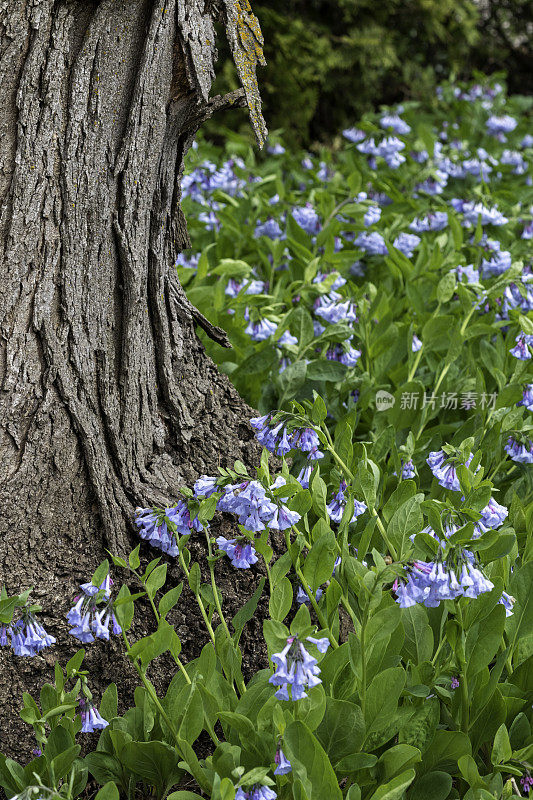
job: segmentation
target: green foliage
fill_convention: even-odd
[[[428,99],[442,76],[451,72],[469,75],[472,65],[485,66],[481,59],[476,62],[477,48],[482,46],[481,24],[485,19],[474,0],[411,0],[401,3],[391,0],[377,4],[366,0],[346,0],[333,4],[323,0],[270,1],[253,4],[264,34],[267,65],[260,69],[259,77],[266,118],[270,129],[283,129],[287,142],[305,144],[335,133],[378,104],[390,104],[406,96],[411,99]],[[236,88],[237,80],[229,60],[225,58],[220,87]],[[501,69],[505,62],[493,48],[490,58],[496,69]],[[496,34],[492,29],[483,42],[483,49],[490,50]],[[506,13],[518,29],[519,18],[510,8]],[[507,65],[512,66],[513,53],[508,52]]]
[[[205,205],[185,199],[193,235],[201,251],[196,274],[179,266],[189,294],[216,323],[224,326],[234,347],[228,352],[206,341],[211,353],[242,393],[303,446],[298,430],[314,434],[319,457],[293,446],[290,459],[271,460],[265,449],[254,476],[242,462],[221,468],[211,496],[201,499],[189,487],[180,488],[185,535],[164,509],[152,509],[154,528],[167,526],[179,549],[170,571],[166,552],[145,565],[148,545],[142,542],[126,557],[109,554],[123,581],[108,598],[92,593],[122,625],[121,640],[138,677],[133,706],[122,711],[116,684],[108,685],[100,699],[98,744],[80,757],[93,700],[82,649],[42,687],[38,700],[25,692],[20,717],[33,728],[40,753],[26,766],[0,755],[0,785],[11,800],[74,800],[84,794],[89,775],[98,785],[97,800],[150,796],[154,800],[262,798],[266,800],[509,800],[533,767],[533,631],[532,627],[533,489],[530,464],[511,460],[503,447],[510,434],[527,442],[532,430],[530,402],[518,405],[533,376],[528,358],[520,361],[510,354],[518,332],[533,333],[533,299],[527,300],[529,243],[520,237],[533,195],[530,182],[501,163],[502,176],[491,182],[465,178],[433,196],[418,186],[434,173],[434,163],[421,165],[411,157],[400,170],[373,167],[351,144],[335,156],[326,153],[331,178],[306,173],[293,155],[238,167],[259,177],[231,195],[218,188],[208,198],[222,223],[220,231],[205,229]],[[254,589],[230,618],[214,569],[232,569],[214,533],[222,497],[240,500],[253,490],[266,498],[261,518],[241,514],[231,533],[242,549],[252,547],[262,568]],[[485,136],[486,107],[460,98],[447,86],[439,115],[412,105],[405,114],[414,130],[404,144],[433,153],[442,122],[452,123],[471,151],[484,145],[501,158],[504,147]],[[497,232],[513,263],[501,273],[468,283],[458,280],[457,265],[482,263],[481,222],[469,226],[447,201],[457,193],[502,208],[510,221]],[[198,658],[184,657],[173,612],[185,592],[198,603],[206,638]],[[352,240],[363,231],[371,200],[357,193],[363,188],[388,194],[377,229],[388,246],[388,255],[367,255]],[[402,394],[431,395],[438,390],[496,395],[492,407],[436,409],[429,403],[402,406]],[[392,244],[414,218],[446,209],[449,219],[443,230],[424,232],[418,254],[408,257]],[[353,316],[316,327],[318,301],[337,290]],[[258,615],[263,623],[254,674],[243,660],[240,638]],[[516,148],[526,126],[523,99],[495,96],[493,111],[517,116]],[[150,668],[163,653],[176,668],[162,697],[150,680]],[[0,619],[10,626],[17,608],[26,613],[29,592],[10,598],[0,591]],[[155,616],[151,633],[135,639],[135,603],[143,597]],[[286,238],[254,237],[255,223],[273,215],[284,222]],[[308,202],[318,211],[319,229],[307,233],[290,212]],[[352,337],[360,352],[351,364],[332,359],[330,347],[344,347]],[[270,319],[270,335],[253,341],[245,327],[260,318]],[[447,460],[448,484],[427,458],[438,449]],[[110,569],[106,560],[92,574],[97,589]],[[508,506],[495,521],[488,504],[495,500]],[[369,117],[364,124],[369,135],[378,137],[377,121]],[[297,473],[306,465],[312,468],[308,487]],[[378,408],[377,393],[385,391],[390,407]],[[421,334],[422,348],[412,351],[413,332]],[[508,303],[515,289],[527,302]],[[260,294],[245,293],[261,277]],[[190,536],[206,547],[189,551]],[[305,663],[307,684],[297,696]],[[292,335],[284,346],[277,340],[287,330]],[[282,751],[291,769],[279,770]],[[410,479],[403,475],[403,464],[410,461]]]

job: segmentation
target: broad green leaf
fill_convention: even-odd
[[[95,800],[119,800],[119,791],[115,782],[110,780],[104,784],[96,794]]]
[[[159,602],[158,609],[159,616],[165,617],[168,613],[178,602],[183,588],[183,583],[180,584],[166,592]]]
[[[467,735],[459,731],[437,730],[433,739],[430,745],[423,755],[423,759],[419,768],[419,774],[425,773],[435,770],[453,773],[457,772],[457,763],[459,758],[464,755],[471,755],[471,744]]]
[[[154,787],[159,791],[165,791],[180,780],[184,772],[178,767],[179,757],[174,748],[160,741],[152,741],[148,742],[128,742],[121,751],[121,760],[125,767],[149,785]]]
[[[365,728],[361,707],[354,703],[327,697],[325,714],[317,730],[316,735],[332,762],[335,763],[346,756],[356,753],[360,748],[364,740]]]
[[[392,544],[396,548],[398,555],[398,560],[402,561],[413,547],[409,537],[414,534],[418,534],[424,526],[423,516],[420,507],[420,503],[424,498],[424,494],[417,494],[407,500],[394,512],[387,529],[388,536]]]
[[[501,604],[497,604],[489,615],[469,629],[466,640],[465,651],[468,681],[472,679],[477,673],[489,665],[501,644],[505,623],[505,609]]]
[[[415,777],[415,770],[411,769],[402,773],[386,784],[379,787],[371,796],[370,800],[402,800],[405,795],[405,791],[411,784]]]
[[[388,724],[395,713],[398,706],[398,701],[404,687],[406,678],[404,670],[400,667],[393,667],[385,670],[377,675],[371,683],[367,690],[364,716],[366,727],[366,739],[372,733],[377,732]]]
[[[101,715],[109,722],[113,718],[117,716],[118,700],[118,695],[117,688],[115,683],[111,683],[106,688],[102,696],[99,709]]]
[[[427,611],[422,605],[418,604],[401,610],[401,618],[405,634],[404,647],[404,652],[407,658],[411,660],[413,664],[418,665],[431,659],[433,653],[434,641],[433,631],[428,621]]]
[[[324,750],[318,740],[302,721],[294,721],[287,727],[284,737],[284,751],[292,764],[294,776],[300,779],[310,800],[322,800],[326,797],[332,800],[342,800],[342,794],[332,766]]]
[[[269,612],[272,619],[282,622],[285,618],[290,610],[293,600],[293,590],[292,585],[287,578],[282,578],[273,588],[269,601]]]
[[[491,756],[491,764],[500,764],[509,761],[512,754],[512,750],[506,726],[503,723],[498,729],[495,736]]]
[[[452,775],[442,771],[434,771],[426,773],[416,780],[412,786],[409,793],[409,800],[447,800],[451,789],[453,780]]]
[[[263,591],[266,579],[262,576],[254,593],[242,607],[234,616],[232,620],[233,627],[236,633],[237,639],[247,623],[252,619],[256,611],[259,600]]]
[[[333,531],[328,530],[317,538],[313,543],[310,551],[305,559],[303,570],[304,577],[314,592],[318,589],[320,585],[331,578],[337,553]]]
[[[381,780],[390,780],[401,772],[414,766],[417,762],[421,761],[422,755],[419,749],[407,744],[399,744],[388,748],[381,756],[378,763],[378,773],[381,777]]]

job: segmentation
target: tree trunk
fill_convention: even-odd
[[[23,689],[37,692],[57,656],[61,663],[78,648],[63,619],[78,583],[87,580],[107,549],[123,555],[134,545],[133,520],[135,506],[167,505],[176,499],[176,488],[239,458],[252,465],[258,454],[247,422],[249,411],[225,376],[219,375],[195,334],[195,322],[223,344],[224,332],[212,327],[188,302],[173,269],[178,252],[190,244],[179,200],[184,157],[201,123],[219,108],[244,104],[244,93],[259,141],[265,133],[255,86],[255,62],[261,59],[260,32],[246,0],[32,0],[0,0],[0,580],[12,594],[34,585],[33,596],[46,608],[41,620],[59,640],[55,648],[31,659],[19,659],[4,647],[0,653],[0,752],[20,756],[23,728],[16,722]],[[209,99],[216,55],[214,23],[217,19],[225,25],[245,92]],[[117,645],[89,645],[95,693],[117,675]],[[127,684],[128,666],[123,659],[118,674]],[[191,655],[201,645],[190,633]]]

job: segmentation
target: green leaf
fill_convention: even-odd
[[[479,773],[477,765],[474,759],[469,755],[463,755],[458,760],[458,766],[462,775],[468,783],[470,787],[479,788],[484,786],[484,782]]]
[[[453,780],[450,774],[440,771],[431,771],[416,780],[411,789],[409,795],[409,800],[443,800],[447,800],[452,786]]]
[[[469,681],[483,669],[489,665],[501,644],[502,640],[506,617],[504,608],[501,604],[497,604],[488,615],[478,622],[471,626],[467,634],[465,648],[465,652],[467,668],[467,676]]]
[[[109,561],[106,559],[100,564],[93,574],[91,581],[93,585],[99,588],[102,583],[109,572]]]
[[[419,749],[407,744],[399,744],[388,748],[381,756],[378,763],[378,772],[382,780],[389,780],[408,768],[413,767],[415,763],[421,761],[422,755]]]
[[[294,721],[288,725],[284,737],[284,751],[292,764],[294,776],[300,779],[310,800],[322,800],[326,797],[332,800],[342,800],[342,794],[335,773],[325,752],[318,740],[302,721]]]
[[[110,780],[120,785],[123,778],[123,772],[122,767],[117,758],[110,754],[104,752],[97,751],[89,753],[85,756],[84,761],[88,769],[91,774],[99,784],[104,785]]]
[[[415,777],[415,770],[411,769],[402,773],[386,784],[379,787],[372,795],[370,800],[402,800],[405,795],[405,791],[411,784]]]
[[[300,637],[310,635],[305,632],[311,627],[311,621],[309,609],[308,609],[306,604],[301,604],[290,625],[290,631],[291,635],[296,635]]]
[[[307,366],[307,377],[309,380],[322,381],[330,381],[335,382],[343,380],[348,368],[339,362],[335,361],[319,360],[313,360]]]
[[[68,704],[62,704],[47,711],[42,717],[44,721],[60,715],[68,711],[70,711],[76,708],[76,704],[72,703]]]
[[[49,763],[57,756],[71,747],[74,743],[74,739],[70,732],[61,726],[56,726],[50,733],[43,751]]]
[[[457,772],[457,763],[459,758],[464,755],[471,755],[471,744],[467,735],[457,731],[437,730],[431,743],[425,753],[419,769],[420,774],[436,770],[452,773]]]
[[[66,673],[69,678],[78,670],[80,669],[86,651],[82,648],[75,653],[69,660],[66,665],[65,669]]]
[[[140,565],[140,559],[139,555],[140,545],[139,543],[136,548],[132,551],[130,553],[128,557],[128,561],[130,566],[133,570],[137,570]]]
[[[412,548],[412,544],[409,537],[420,532],[424,526],[423,516],[420,507],[420,503],[424,500],[424,495],[420,493],[415,495],[404,502],[394,513],[388,526],[387,532],[391,542],[398,552],[398,561],[404,560],[407,554]]]
[[[336,549],[335,536],[332,531],[329,529],[319,536],[313,543],[310,551],[305,559],[303,570],[303,575],[313,591],[316,592],[320,585],[331,578],[337,553]]]
[[[400,667],[393,667],[385,670],[377,675],[370,684],[367,691],[365,713],[366,737],[386,727],[397,710],[399,698],[404,688],[406,677],[404,670]]]
[[[276,379],[280,387],[281,393],[287,399],[294,398],[305,382],[307,371],[307,364],[302,359],[289,365]]]
[[[440,704],[437,698],[431,698],[424,701],[422,705],[418,707],[408,723],[401,728],[399,738],[400,742],[405,742],[417,747],[423,752],[432,741],[440,718]]]
[[[167,744],[157,741],[148,742],[129,742],[125,744],[121,752],[120,758],[125,767],[134,774],[138,776],[147,784],[155,787],[161,794],[179,781],[183,773],[178,767],[179,758],[175,750]]]
[[[106,688],[102,696],[99,709],[100,713],[108,722],[112,719],[117,716],[118,702],[118,695],[117,688],[115,683],[111,683]]]
[[[491,756],[491,764],[500,764],[508,761],[511,759],[512,751],[508,733],[505,724],[502,724],[498,729],[495,736]]]
[[[96,794],[95,800],[119,800],[119,791],[115,782],[113,781],[107,781],[102,787]]]
[[[125,632],[129,630],[133,619],[134,611],[134,604],[131,598],[131,594],[128,587],[124,583],[121,587],[114,604],[114,612],[117,620]],[[116,601],[125,601],[118,605]]]
[[[269,767],[255,767],[243,774],[239,781],[239,786],[249,787],[259,783],[265,785],[274,785],[274,782],[268,777]]]
[[[401,610],[401,618],[405,634],[404,647],[404,652],[414,665],[418,665],[431,659],[433,653],[434,641],[433,631],[428,621],[428,616],[425,608],[418,604]]]
[[[180,764],[186,764],[189,772],[196,780],[201,789],[211,795],[211,783],[207,776],[207,772],[200,764],[199,760],[190,744],[178,737],[178,745],[185,758],[185,762],[180,762]]]
[[[317,737],[331,760],[335,763],[346,756],[357,752],[363,743],[365,732],[365,726],[362,712],[360,706],[348,701],[327,697],[325,714],[316,732]]]
[[[196,595],[198,595],[201,581],[201,577],[200,568],[198,562],[195,562],[192,566],[189,573],[188,578],[189,585],[192,592]]]
[[[216,496],[213,495],[201,501],[199,510],[197,516],[198,520],[203,524],[212,520],[216,510],[217,500]]]
[[[51,763],[54,776],[58,780],[63,779],[69,773],[71,768],[81,749],[81,746],[75,744],[64,750],[54,757]]]
[[[252,619],[255,614],[259,600],[263,591],[266,579],[262,576],[253,595],[232,618],[232,624],[235,631],[237,642],[246,624]]]
[[[312,420],[315,425],[319,426],[326,418],[327,414],[327,410],[324,401],[320,395],[316,395],[313,405],[312,412]]]
[[[298,305],[286,316],[284,327],[289,327],[292,333],[298,340],[299,347],[301,348],[310,343],[315,337],[313,323],[310,313],[302,305]]]
[[[272,619],[282,622],[289,612],[293,601],[293,590],[292,585],[287,578],[282,578],[273,588],[269,601],[269,612]]]
[[[326,484],[320,476],[318,468],[313,474],[310,486],[313,507],[318,516],[322,517],[324,519],[328,519],[327,509],[326,511],[327,501]]]
[[[178,586],[174,587],[165,593],[159,602],[158,608],[158,612],[161,617],[165,617],[168,613],[178,602],[182,592],[183,586],[181,582]]]
[[[320,684],[308,692],[308,696],[299,701],[299,719],[306,724],[310,731],[314,731],[321,722],[325,713],[326,705],[326,697],[324,687]]]
[[[167,568],[167,564],[161,564],[152,571],[146,581],[146,589],[150,597],[153,599],[158,591],[164,584],[166,580]]]
[[[243,278],[251,274],[252,268],[249,264],[242,260],[236,260],[228,258],[220,259],[218,266],[211,270],[211,274],[216,275],[226,275],[237,278]]]
[[[0,601],[0,623],[8,625],[12,621],[14,610],[16,606],[17,602],[17,597],[12,597],[14,598],[2,599]]]
[[[449,301],[454,294],[457,281],[455,272],[453,271],[443,276],[440,280],[437,286],[437,299],[439,303],[445,303]]]
[[[253,353],[244,360],[232,374],[232,380],[235,380],[243,376],[257,374],[270,370],[278,361],[278,356],[276,350],[272,345],[267,347]]]
[[[183,715],[178,733],[180,737],[192,745],[196,740],[203,729],[204,717],[202,697],[194,681],[191,686],[187,688],[187,692]]]
[[[515,598],[513,610],[513,615],[506,619],[505,626],[513,651],[516,647],[519,640],[533,633],[533,593],[531,589],[533,582],[533,561],[529,561],[513,573],[510,580],[508,593]]]
[[[358,752],[360,753],[353,753],[339,760],[335,765],[335,771],[339,774],[348,774],[372,767],[377,763],[377,755]]]
[[[359,464],[357,473],[356,488],[356,493],[362,492],[365,501],[369,509],[373,508],[375,504],[379,482],[379,469],[369,460],[366,465],[362,460]]]
[[[167,796],[166,800],[202,800],[202,796],[192,792],[184,790],[180,790],[172,793]]]
[[[9,797],[18,794],[19,790],[22,789],[25,784],[24,776],[24,772],[20,766],[18,765],[22,771],[20,781],[14,777],[7,764],[11,760],[6,758],[3,754],[0,753],[0,784],[6,791]]]

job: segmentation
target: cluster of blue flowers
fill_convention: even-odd
[[[239,522],[247,531],[258,532],[267,528],[275,530],[285,530],[296,524],[300,519],[300,515],[282,504],[275,503],[270,500],[264,487],[257,481],[250,480],[237,484],[225,485],[223,493],[217,503],[217,510],[231,513],[237,516]],[[285,484],[285,479],[280,475],[270,488],[272,490]]]
[[[508,515],[508,509],[500,504],[492,497],[486,507],[482,510],[480,519],[475,523],[474,530],[474,538],[486,532],[490,529],[495,529],[501,526],[504,522]]]
[[[274,775],[281,775],[286,774],[292,771],[292,766],[290,762],[286,757],[282,749],[278,745],[275,755],[275,759],[276,767],[274,771]]]
[[[332,521],[338,523],[341,521],[347,501],[344,493],[347,487],[346,481],[342,480],[340,483],[339,490],[327,506],[326,505],[327,511]],[[357,518],[367,510],[366,504],[357,500],[354,497],[354,510],[351,522],[355,522]]]
[[[522,332],[515,338],[516,344],[510,351],[511,355],[512,355],[519,360],[525,361],[531,359],[531,353],[529,349],[529,346],[533,345],[533,335],[529,335]]]
[[[526,442],[517,440],[511,436],[508,439],[504,447],[504,449],[513,461],[524,464],[533,464],[533,443],[530,439]]]
[[[197,518],[192,519],[187,505],[184,501],[179,501],[174,507],[168,507],[163,510],[157,510],[150,508],[137,508],[135,521],[139,529],[139,535],[153,546],[170,556],[179,556],[179,550],[177,536],[190,534],[194,530],[202,530],[202,526]]]
[[[81,732],[88,733],[103,729],[107,727],[109,723],[103,718],[99,712],[90,701],[86,700],[82,697],[79,701],[82,724]]]
[[[279,502],[273,502],[262,484],[254,480],[247,480],[234,484],[219,485],[219,478],[203,475],[194,483],[194,496],[198,499],[210,497],[214,492],[220,492],[216,506],[216,510],[236,515],[239,524],[249,532],[254,533],[267,529],[284,531],[290,528],[300,520],[300,515]],[[140,529],[140,536],[154,546],[158,547],[172,557],[180,554],[176,538],[177,533],[184,535],[203,528],[197,517],[192,520],[187,505],[184,501],[178,501],[177,506],[167,508],[163,512],[148,508],[136,510],[136,523]],[[243,537],[228,539],[220,535],[216,540],[218,548],[228,555],[233,565],[238,568],[248,568],[258,560],[253,545]],[[270,487],[271,491],[285,485],[285,478],[280,475]]]
[[[75,604],[66,615],[68,622],[74,627],[68,632],[83,643],[89,643],[94,641],[95,637],[108,641],[110,634],[109,626],[112,622],[112,631],[116,636],[123,631],[112,610],[111,595],[111,586],[113,582],[108,573],[99,588],[91,583],[80,584],[82,595],[75,599]],[[105,603],[99,610],[98,606],[101,602]],[[103,595],[99,594],[103,591]]]
[[[473,456],[471,454],[466,461],[462,461],[456,458],[451,458],[441,450],[439,451],[431,451],[427,459],[427,462],[432,472],[437,478],[440,485],[447,489],[454,491],[460,491],[461,487],[456,472],[456,466],[460,463],[468,467],[472,460]],[[477,467],[476,472],[480,469]]]
[[[287,644],[280,653],[272,654],[271,659],[276,668],[274,673],[269,679],[270,684],[281,687],[275,692],[276,698],[284,700],[297,700],[307,697],[306,688],[310,689],[321,683],[320,672],[317,659],[310,654],[296,636],[289,636],[287,640]],[[317,639],[312,636],[305,639],[315,645],[320,653],[325,653],[329,646],[329,640],[325,638]],[[291,690],[291,698],[288,692],[289,686]]]
[[[212,162],[206,161],[198,168],[183,176],[181,187],[183,197],[188,196],[196,202],[205,206],[209,204],[208,196],[218,189],[231,196],[240,196],[247,182],[245,178],[235,172],[235,166],[241,170],[245,170],[245,165],[241,158],[234,158],[227,161],[219,168]],[[217,211],[216,203],[210,206]]]
[[[324,454],[319,450],[320,442],[318,436],[315,431],[309,428],[301,429],[294,429],[289,432],[284,422],[278,422],[272,426],[272,413],[263,416],[251,419],[250,423],[255,431],[256,438],[262,446],[279,456],[285,455],[292,450],[299,450],[306,455],[310,461],[322,458]]]
[[[259,784],[257,784],[246,790],[241,787],[237,787],[235,794],[235,800],[275,800],[277,794],[269,787]]]
[[[415,561],[408,571],[408,578],[406,582],[397,579],[393,586],[400,607],[405,608],[421,603],[427,607],[436,607],[444,600],[453,600],[461,596],[472,598],[477,598],[480,594],[490,591],[494,588],[494,584],[484,576],[482,572],[466,559],[456,568],[447,565],[446,561],[437,561],[431,562]]]
[[[223,536],[219,536],[216,540],[217,545],[219,549],[226,553],[229,557],[233,566],[237,568],[248,568],[259,560],[251,543],[239,543],[236,538],[228,540]]]
[[[28,610],[23,609],[22,618],[14,622],[7,626],[3,624],[0,628],[0,646],[7,646],[10,644],[14,654],[18,656],[34,656],[45,648],[51,646],[56,642],[56,638],[47,633],[43,626],[39,623],[34,614]]]

